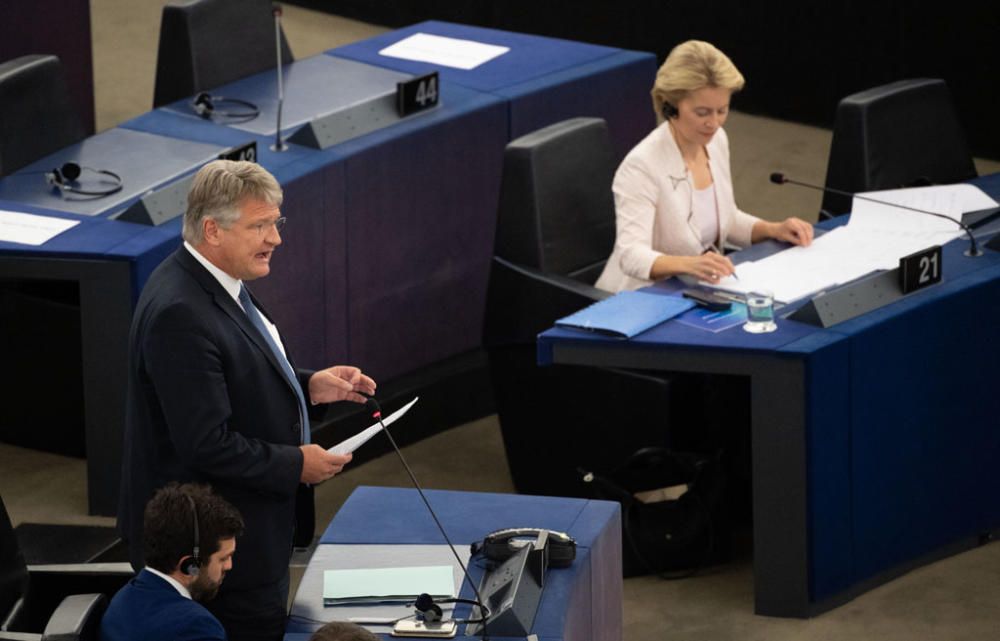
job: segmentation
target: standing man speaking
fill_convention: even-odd
[[[144,287],[131,325],[129,377],[121,497],[117,521],[135,567],[141,567],[143,507],[156,490],[172,481],[208,483],[240,511],[246,523],[232,570],[209,608],[223,624],[230,640],[279,639],[284,634],[289,566],[297,509],[312,510],[311,486],[338,474],[352,457],[330,454],[310,441],[308,406],[345,400],[362,403],[375,389],[375,382],[355,367],[337,366],[314,372],[297,370],[275,325],[245,283],[268,275],[275,250],[280,244],[282,190],[273,176],[254,162],[219,161],[208,163],[194,177],[183,222],[184,244],[155,270]]]

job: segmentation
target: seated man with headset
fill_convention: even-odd
[[[226,635],[221,623],[201,604],[214,597],[227,571],[231,568],[237,538],[243,532],[243,520],[237,509],[203,485],[173,483],[160,489],[147,504],[144,514],[144,556],[146,567],[114,596],[101,622],[100,637],[102,641],[142,639],[148,641],[181,639],[226,640]]]

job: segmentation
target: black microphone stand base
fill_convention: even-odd
[[[977,248],[968,248],[963,254],[964,256],[969,257],[979,257],[984,255],[984,252]]]
[[[275,143],[269,146],[269,150],[277,152],[283,152],[288,150],[289,146],[280,140]]]

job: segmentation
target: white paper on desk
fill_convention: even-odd
[[[379,423],[375,423],[366,429],[343,441],[327,449],[329,453],[341,455],[353,452],[379,432],[382,428]],[[403,416],[419,399],[419,396],[415,398],[398,410],[387,417],[382,418],[382,422],[387,426],[391,424]]]
[[[961,236],[963,232],[959,226],[941,218],[871,201],[876,200],[943,215],[959,222],[963,213],[997,207],[998,203],[977,187],[966,184],[955,184],[865,192],[852,199],[852,210],[849,225],[861,229],[872,229],[899,232],[926,233],[943,232]]]
[[[416,33],[379,51],[379,54],[384,56],[431,63],[466,70],[472,69],[509,51],[508,47],[481,43],[469,40],[446,37],[422,33]]]
[[[0,210],[0,240],[37,246],[41,245],[57,235],[77,225],[78,221],[24,213]]]

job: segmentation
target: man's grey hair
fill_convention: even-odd
[[[248,199],[258,200],[280,207],[282,200],[282,190],[276,179],[265,169],[256,163],[244,161],[215,160],[207,164],[197,172],[188,195],[187,209],[184,216],[182,234],[183,239],[195,246],[204,241],[203,222],[205,218],[212,218],[222,227],[228,229],[240,218],[240,204]]]

